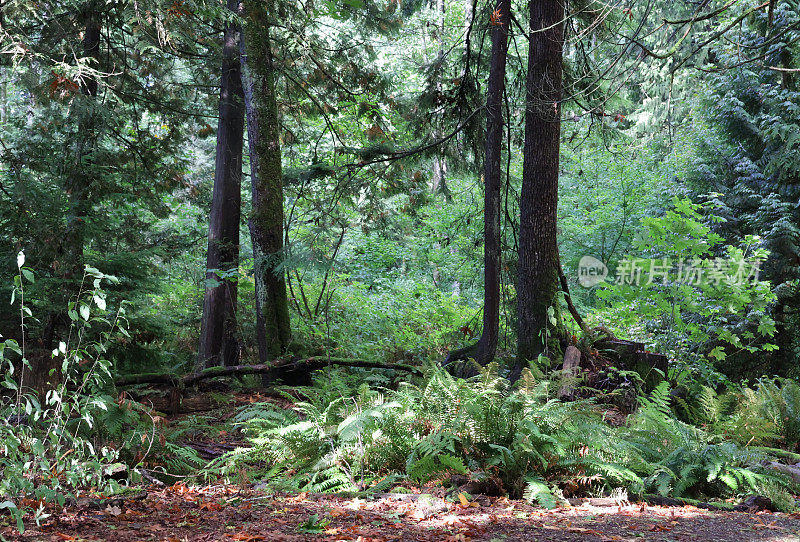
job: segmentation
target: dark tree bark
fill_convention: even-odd
[[[531,0],[529,4],[531,28],[526,86],[527,92],[523,157],[523,180],[520,204],[521,211],[517,292],[518,344],[518,363],[537,359],[540,354],[548,353],[548,342],[560,334],[560,323],[557,294],[559,287],[559,264],[556,229],[560,140],[560,104],[562,93],[562,66],[564,5],[561,0]],[[550,310],[556,321],[555,327],[550,323]]]
[[[60,306],[65,307],[71,295],[74,295],[84,271],[84,251],[86,222],[91,206],[91,191],[93,183],[92,152],[98,139],[99,124],[96,109],[99,84],[97,78],[91,75],[85,75],[80,80],[79,88],[85,102],[76,107],[75,119],[78,136],[75,142],[72,167],[64,182],[64,190],[68,195],[69,206],[66,227],[57,249],[58,258],[54,266],[63,282],[63,286],[57,298]],[[84,25],[82,41],[83,59],[93,69],[98,70],[101,58],[101,14],[98,0],[90,0],[81,8],[80,15]],[[44,357],[33,364],[31,386],[41,393],[53,388],[60,377],[59,364],[55,358]],[[60,329],[69,326],[70,322],[63,309],[49,312],[40,339],[40,345],[47,353],[53,348]]]
[[[435,155],[432,161],[432,180],[431,187],[433,195],[441,193],[447,201],[451,200],[452,196],[447,185],[447,160],[444,153]],[[442,62],[442,71],[444,68],[444,59],[445,55],[444,38],[446,27],[445,23],[446,17],[446,8],[444,0],[437,0],[436,8],[439,19],[437,23],[438,31],[438,41],[439,49],[438,53],[439,61]],[[437,91],[442,92],[442,81],[443,73],[441,71],[437,81]],[[443,136],[439,133],[435,133],[433,138],[438,139]]]
[[[448,361],[472,358],[481,365],[486,365],[494,359],[499,335],[500,279],[500,238],[501,162],[504,121],[502,111],[506,68],[511,0],[499,0],[494,11],[499,17],[491,19],[492,29],[492,46],[486,104],[487,122],[484,173],[485,192],[484,213],[484,299],[482,335],[477,344],[472,347],[454,352],[449,357]]]
[[[241,210],[241,183],[244,127],[244,99],[239,54],[241,30],[237,25],[230,24],[225,28],[224,36],[219,114],[216,148],[215,173],[209,228],[206,278],[217,283],[215,287],[207,287],[205,291],[198,358],[199,366],[210,367],[222,364],[228,366],[237,365],[239,360],[239,345],[237,329],[237,300],[238,290],[236,280],[223,280],[213,269],[224,271],[238,268],[239,258],[239,226]],[[239,0],[227,0],[228,9],[238,11]]]
[[[4,59],[0,59],[0,124],[5,124],[8,118],[8,97],[7,93],[8,85],[8,79],[10,71],[8,68],[10,64],[9,59],[2,58]],[[0,0],[0,34],[4,35],[6,30],[5,18],[6,6],[5,0]]]
[[[85,107],[77,108],[78,139],[76,141],[74,167],[68,176],[66,190],[69,195],[70,207],[66,232],[62,244],[64,254],[61,263],[61,269],[65,278],[80,277],[83,272],[85,226],[89,208],[90,197],[88,193],[93,185],[90,153],[97,140],[97,132],[98,126],[94,102],[97,98],[99,85],[98,80],[93,75],[84,75],[80,81],[80,89],[86,100]],[[93,0],[85,5],[81,14],[85,21],[82,43],[84,60],[94,69],[98,69],[100,60],[101,28],[97,2]]]
[[[69,195],[70,208],[67,218],[66,228],[57,251],[59,256],[55,266],[65,283],[78,281],[83,274],[86,217],[89,211],[90,199],[88,193],[92,186],[90,155],[97,138],[97,122],[94,102],[97,96],[99,87],[97,79],[89,74],[80,79],[80,89],[86,100],[84,107],[77,107],[76,121],[78,128],[78,138],[76,142],[73,166],[65,181],[64,191]],[[94,69],[99,68],[100,56],[101,29],[97,1],[91,0],[83,6],[80,15],[84,21],[84,29],[82,41],[83,59],[90,59],[90,66]],[[49,313],[42,335],[42,346],[48,351],[52,348],[58,327],[68,322],[62,311]],[[71,288],[67,287],[64,291],[64,306],[71,293]]]
[[[252,186],[252,213],[248,221],[254,253],[258,351],[262,363],[281,356],[290,341],[290,328],[285,279],[278,267],[283,259],[283,199],[281,154],[274,68],[272,58],[269,32],[270,14],[274,12],[274,1],[244,0],[243,7],[245,23],[241,52],[242,77],[246,111]]]

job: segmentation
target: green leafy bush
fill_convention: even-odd
[[[25,377],[32,368],[28,360],[24,341],[6,340],[0,344],[0,359],[5,377],[1,384],[5,391],[0,398],[0,507],[6,509],[15,517],[18,529],[23,530],[22,517],[30,506],[22,503],[40,500],[62,504],[80,488],[108,489],[115,484],[105,476],[107,468],[117,459],[117,451],[107,446],[96,447],[91,440],[83,436],[83,431],[96,429],[99,415],[108,410],[110,401],[103,393],[110,377],[110,364],[105,354],[114,334],[124,333],[124,307],[109,315],[106,309],[105,292],[101,289],[102,282],[114,283],[116,279],[87,266],[81,291],[70,303],[67,311],[71,324],[68,341],[61,342],[51,355],[61,364],[50,373],[55,384],[41,396],[27,386]],[[25,301],[25,284],[35,281],[32,271],[24,266],[24,255],[20,253],[17,260],[19,272],[16,278],[12,301],[18,300],[22,330],[33,316]],[[42,510],[33,510],[38,521]]]
[[[305,284],[305,293],[312,302],[320,295],[325,296],[325,312],[313,318],[305,316],[294,320],[297,340],[309,352],[327,351],[332,355],[379,359],[418,361],[439,358],[465,336],[454,331],[474,317],[476,311],[458,298],[408,278],[377,279],[371,284],[353,280],[347,274],[330,279],[324,293],[322,281],[310,280]]]
[[[711,214],[713,205],[701,206],[690,201],[674,199],[673,208],[660,217],[648,217],[642,221],[643,235],[636,245],[641,255],[661,261],[665,258],[679,268],[665,277],[647,276],[649,260],[643,265],[640,284],[628,283],[624,280],[605,284],[599,294],[606,302],[606,308],[596,316],[602,320],[614,322],[621,335],[638,339],[670,357],[674,378],[716,385],[726,380],[722,373],[733,376],[740,373],[753,355],[774,350],[778,347],[768,341],[776,333],[776,325],[769,313],[769,307],[776,300],[769,283],[762,280],[727,280],[727,274],[716,267],[718,261],[729,261],[734,266],[764,259],[766,255],[755,238],[749,238],[743,247],[722,247],[722,238],[713,232],[709,224],[723,220]],[[690,266],[704,279],[692,280],[678,276],[677,272]]]

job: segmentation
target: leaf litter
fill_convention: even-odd
[[[470,501],[463,493],[452,502],[446,501],[444,491],[433,489],[422,498],[398,499],[389,494],[381,494],[371,498],[356,498],[326,494],[270,495],[260,491],[225,485],[198,487],[179,483],[166,488],[149,488],[144,498],[115,500],[113,505],[90,506],[85,503],[62,508],[50,507],[45,511],[50,514],[38,527],[31,517],[26,520],[26,533],[16,534],[9,522],[0,525],[0,534],[7,540],[66,541],[111,540],[115,542],[146,541],[180,542],[189,541],[334,541],[379,542],[400,541],[449,542],[534,540],[539,541],[571,541],[586,540],[609,541],[649,540],[664,541],[788,541],[800,538],[800,514],[723,512],[702,510],[691,506],[677,507],[643,506],[638,504],[604,507],[586,505],[548,510],[502,497],[480,497]]]

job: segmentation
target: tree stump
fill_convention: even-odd
[[[635,371],[640,375],[648,390],[652,390],[658,383],[662,381],[668,369],[668,358],[663,354],[646,351],[644,343],[617,339],[600,341],[596,346],[604,355],[612,360],[618,368]]]

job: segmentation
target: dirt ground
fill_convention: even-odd
[[[624,541],[800,541],[800,514],[723,512],[702,510],[692,507],[663,507],[631,504],[603,507],[583,506],[548,510],[504,498],[479,497],[472,501],[448,502],[438,495],[403,495],[385,494],[370,500],[323,495],[274,496],[228,486],[188,487],[180,483],[164,489],[151,489],[123,499],[88,499],[62,510],[47,510],[51,515],[40,522],[27,521],[24,535],[15,534],[9,519],[0,517],[0,533],[5,540],[46,541],[84,540],[143,541],[351,541],[368,542],[413,541],[431,542],[442,541]]]

